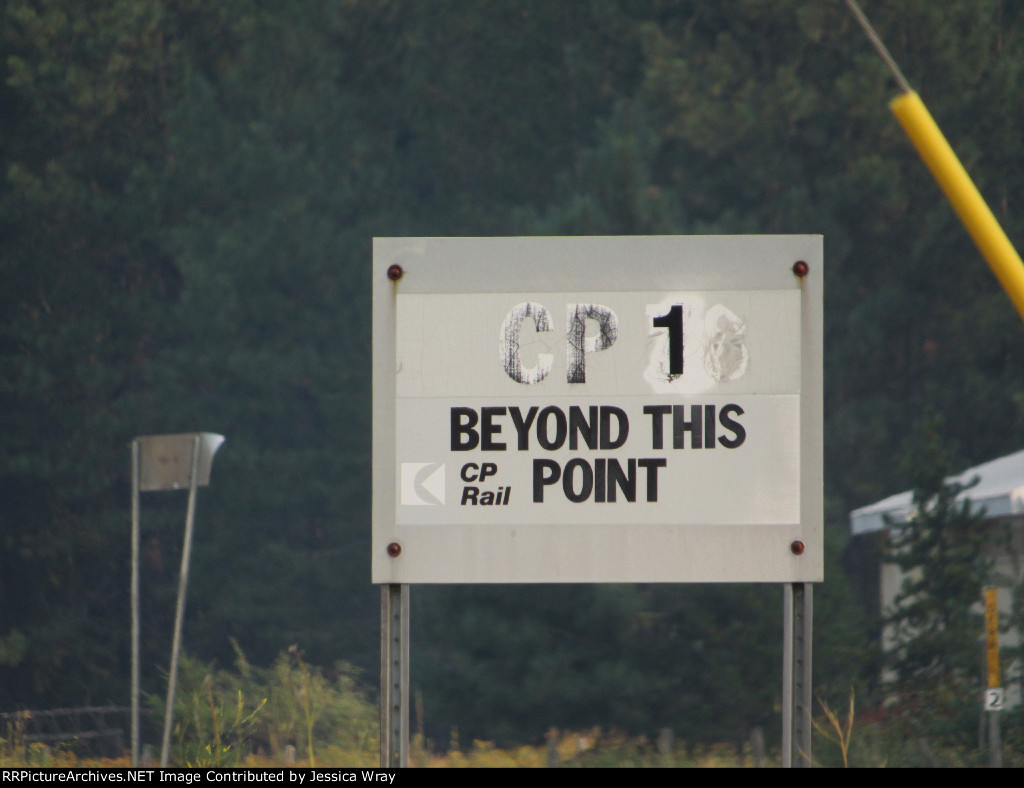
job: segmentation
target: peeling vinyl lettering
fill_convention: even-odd
[[[547,377],[551,370],[553,362],[553,354],[539,353],[537,357],[537,364],[533,367],[527,368],[523,366],[520,351],[520,337],[524,320],[528,317],[532,318],[536,332],[552,332],[552,325],[548,312],[543,305],[533,302],[523,302],[515,306],[510,310],[502,324],[499,335],[499,355],[505,372],[516,382],[529,385],[537,383]]]
[[[614,343],[618,335],[618,321],[613,311],[606,306],[594,304],[567,304],[567,353],[567,383],[585,383],[585,366],[587,354],[606,349]],[[586,336],[586,319],[597,321],[599,331],[591,337]]]
[[[749,358],[745,342],[746,326],[745,322],[729,309],[719,303],[706,310],[705,329],[706,345],[704,355],[704,365],[708,374],[716,381],[730,381],[738,379],[746,372]]]

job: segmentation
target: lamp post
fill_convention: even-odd
[[[139,719],[140,633],[139,608],[140,492],[189,488],[189,495],[177,601],[160,765],[166,767],[169,755],[170,730],[173,719],[173,707],[194,522],[197,487],[208,485],[214,455],[226,438],[218,434],[201,432],[180,434],[136,437],[132,442],[131,610],[131,760],[133,768],[139,766]]]

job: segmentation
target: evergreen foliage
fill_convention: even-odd
[[[922,429],[921,448],[907,460],[916,478],[913,516],[905,523],[890,523],[891,534],[887,560],[899,567],[902,583],[887,614],[887,666],[896,696],[893,709],[911,735],[939,735],[964,746],[975,733],[984,673],[982,589],[991,581],[992,562],[985,548],[993,541],[992,529],[984,526],[985,513],[967,500],[957,501],[957,497],[972,486],[948,481],[940,422],[932,418]]]
[[[370,392],[369,261],[372,235],[811,232],[825,235],[827,583],[816,591],[816,678],[835,709],[874,675],[870,620],[852,593],[871,582],[846,556],[846,510],[903,487],[891,460],[916,412],[946,413],[945,441],[957,441],[968,464],[1020,448],[1024,431],[1024,329],[885,107],[893,88],[841,3],[673,0],[530,0],[403,3],[396,0],[101,0],[0,0],[0,524],[0,708],[127,701],[129,440],[136,435],[209,429],[228,437],[199,504],[185,637],[190,653],[230,661],[234,636],[257,666],[272,665],[284,644],[297,643],[311,666],[345,661],[376,670],[379,596],[369,585]],[[414,589],[414,670],[430,735],[443,742],[454,725],[467,737],[529,738],[552,726],[618,725],[649,733],[666,724],[691,738],[739,738],[753,725],[773,726],[782,596],[759,587],[616,587]],[[1020,208],[1024,7],[1006,0],[910,1],[866,8],[1013,238],[1024,237]],[[185,500],[169,492],[143,497],[144,680],[156,692],[167,657]]]

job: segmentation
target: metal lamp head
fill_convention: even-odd
[[[140,467],[139,490],[144,491],[187,489],[191,486],[192,455],[197,437],[199,442],[199,454],[195,486],[208,486],[214,455],[225,440],[223,435],[201,432],[179,434],[144,436],[137,437]]]

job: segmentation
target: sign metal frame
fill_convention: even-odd
[[[772,582],[811,583],[823,580],[822,465],[822,238],[816,235],[771,235],[763,236],[531,237],[489,238],[374,238],[373,281],[373,583]],[[498,398],[446,393],[419,400],[401,378],[400,338],[407,350],[410,332],[403,305],[468,304],[506,294],[509,309],[526,299],[548,305],[556,320],[564,319],[565,300],[599,295],[606,300],[674,298],[720,293],[766,298],[768,304],[793,305],[799,315],[777,315],[789,325],[784,352],[796,357],[798,379],[787,382],[785,407],[799,426],[778,440],[797,467],[788,489],[778,489],[779,497],[794,503],[784,513],[756,522],[630,522],[630,508],[621,505],[611,522],[592,522],[583,513],[570,522],[541,524],[502,520],[421,524],[397,515],[403,482],[401,464],[410,458],[398,425],[410,423],[409,412],[421,421],[440,422],[457,402],[473,407],[490,402],[546,402],[543,382],[531,387],[508,381],[508,394]],[[764,400],[779,409],[773,392],[725,384],[700,396],[748,407]],[[500,368],[497,342],[503,314],[496,313],[473,334],[485,334],[489,357],[465,361],[489,372],[488,364]],[[560,398],[587,406],[632,401],[581,386],[569,397],[560,383]],[[637,401],[692,406],[700,397],[663,392]],[[448,478],[461,485],[449,446],[438,446],[437,455],[418,458],[448,465]],[[525,457],[467,452],[456,459],[522,461]],[[746,427],[767,447],[774,421]],[[730,485],[743,497],[750,459]],[[763,371],[769,360],[763,344],[749,362]],[[743,447],[732,454],[720,449],[715,457],[742,457]],[[760,329],[756,319],[747,329],[752,336]],[[436,336],[435,327],[425,325],[424,336]],[[504,439],[515,439],[506,422]],[[760,315],[761,331],[771,321]],[[528,491],[516,489],[519,503]],[[425,311],[427,319],[447,319]]]

